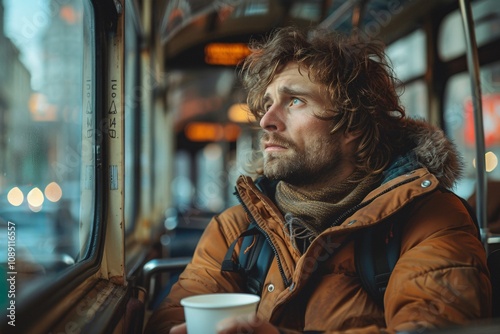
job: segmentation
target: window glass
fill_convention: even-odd
[[[192,202],[194,190],[194,186],[191,180],[191,174],[192,164],[191,157],[188,151],[184,150],[180,150],[176,152],[174,162],[174,178],[171,187],[173,202],[173,206],[182,212],[186,211],[192,207]]]
[[[458,186],[458,194],[466,198],[470,196],[474,190],[476,177],[475,162],[476,155],[474,121],[471,98],[470,76],[466,73],[460,73],[450,79],[445,91],[445,124],[448,134],[453,140],[465,159],[465,177]],[[500,169],[497,165],[500,154],[500,61],[481,68],[482,102],[486,152],[486,167],[488,179],[500,180]]]
[[[294,2],[290,10],[290,14],[292,17],[299,18],[311,21],[319,21],[321,18],[321,12],[323,1],[313,0],[314,1],[300,2]]]
[[[496,0],[472,1],[472,8],[475,25],[475,33],[477,45],[480,46],[500,36],[500,7]],[[438,49],[440,57],[445,61],[452,59],[465,53],[465,49],[464,30],[460,10],[456,10],[444,19],[438,38]]]
[[[170,157],[174,154],[173,149],[173,137],[171,131],[165,131],[165,129],[170,129],[173,125],[170,123],[173,115],[166,113],[163,98],[158,97],[155,101],[155,109],[153,133],[155,145],[153,147],[153,175],[154,181],[153,186],[154,212],[157,214],[161,214],[166,209],[171,207],[172,199],[168,191],[165,191],[170,183],[172,175],[172,171],[174,167]]]
[[[238,199],[235,195],[235,188],[236,182],[240,174],[238,167],[236,158],[237,154],[236,150],[231,150],[228,154],[228,160],[226,164],[226,168],[222,175],[223,178],[225,174],[227,184],[226,189],[226,207],[233,206],[239,204]]]
[[[405,107],[406,115],[411,118],[428,119],[428,99],[426,87],[424,80],[419,80],[405,86],[403,93],[400,98],[403,106]]]
[[[90,12],[85,11],[82,0],[54,1],[28,0],[24,1],[4,0],[0,5],[0,271],[16,272],[16,287],[21,291],[24,284],[30,280],[60,271],[87,257],[93,218],[94,171],[93,144],[95,121],[94,117],[93,40]]]
[[[426,52],[425,35],[423,30],[419,29],[405,37],[389,45],[386,51],[388,56],[392,63],[394,71],[399,79],[404,81],[424,74],[426,69]]]
[[[195,207],[204,210],[214,212],[221,212],[225,207],[226,172],[224,166],[224,151],[223,146],[215,143],[212,143],[207,145],[197,153],[197,182],[195,202]]]

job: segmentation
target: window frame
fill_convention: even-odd
[[[104,158],[102,146],[102,134],[94,128],[93,158],[95,159],[94,170],[94,186],[95,192],[94,197],[93,232],[90,238],[89,255],[74,265],[54,274],[50,278],[30,282],[28,286],[24,287],[21,295],[16,296],[16,319],[29,319],[30,321],[16,321],[16,329],[22,332],[32,330],[35,325],[37,329],[48,327],[65,311],[57,306],[63,303],[71,302],[85,291],[85,287],[93,283],[92,277],[99,271],[103,254],[106,223],[103,217],[106,210],[103,191],[104,175],[102,165]],[[88,20],[91,24],[90,30],[93,34],[93,65],[92,74],[94,82],[93,88],[94,100],[94,125],[101,124],[103,111],[103,98],[102,93],[103,81],[100,74],[105,66],[102,49],[105,45],[107,22],[113,19],[110,15],[109,5],[97,0],[82,0],[84,8],[84,23]],[[10,327],[5,321],[0,329],[7,331]],[[88,60],[84,58],[84,63]]]

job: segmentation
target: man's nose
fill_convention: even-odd
[[[265,130],[270,131],[283,131],[285,127],[285,124],[283,120],[283,110],[279,105],[273,104],[266,112],[260,121],[260,127]]]

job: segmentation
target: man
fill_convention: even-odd
[[[262,141],[264,186],[257,187],[250,177],[240,176],[235,189],[242,203],[213,218],[201,239],[192,260],[164,302],[152,317],[146,331],[167,333],[174,324],[170,333],[185,333],[183,309],[178,302],[184,297],[198,294],[243,291],[244,278],[238,273],[221,271],[221,265],[230,245],[255,221],[271,243],[276,255],[268,270],[256,316],[228,319],[220,324],[220,333],[334,333],[352,330],[358,333],[379,333],[451,326],[490,315],[491,293],[485,253],[470,215],[460,200],[449,191],[461,171],[461,163],[454,147],[439,130],[421,121],[407,119],[399,102],[390,68],[385,61],[382,46],[325,32],[318,32],[309,38],[298,30],[288,28],[277,31],[268,41],[253,46],[253,51],[242,67],[242,80],[248,91],[249,109],[257,118],[263,131]],[[401,253],[388,284],[382,309],[363,289],[354,261],[355,240],[360,231],[391,220],[402,227]],[[241,251],[239,244],[235,249],[235,259]]]

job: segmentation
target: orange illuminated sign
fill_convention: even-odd
[[[237,65],[241,61],[248,55],[251,53],[247,45],[243,43],[212,43],[205,46],[205,61],[207,64],[218,65]]]
[[[188,124],[185,129],[185,135],[190,141],[199,142],[236,141],[240,134],[241,130],[239,126],[235,124],[223,124],[204,122],[194,122]]]

